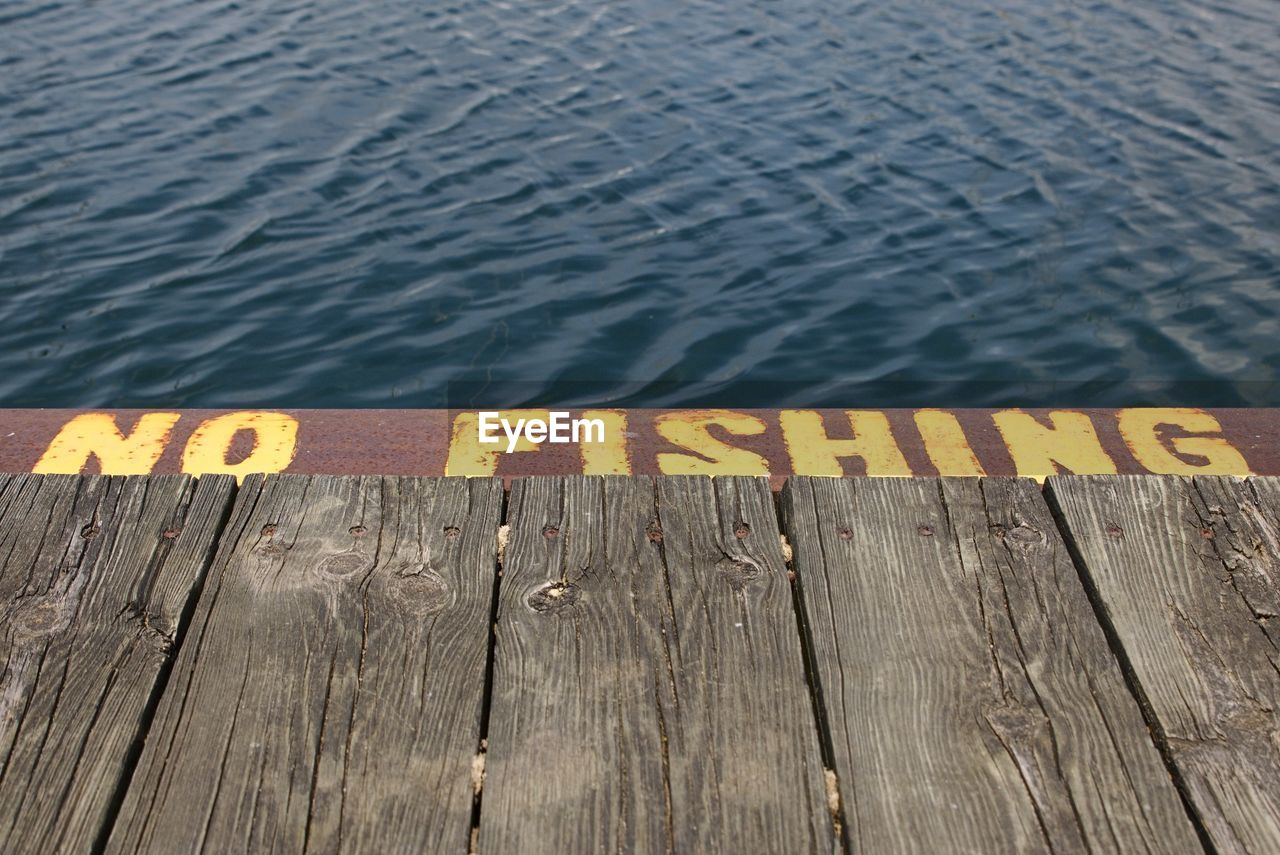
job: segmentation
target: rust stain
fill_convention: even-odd
[[[265,470],[313,474],[498,475],[506,478],[551,474],[767,474],[775,488],[790,474],[932,476],[940,474],[1044,477],[1057,472],[1142,474],[1147,473],[1280,475],[1280,410],[1272,409],[930,409],[812,410],[571,410],[571,416],[604,418],[608,427],[604,444],[521,444],[514,453],[480,453],[466,427],[476,422],[477,410],[291,410],[269,411],[195,410],[0,410],[0,472],[71,471],[112,474],[230,472],[242,477],[257,461]]]

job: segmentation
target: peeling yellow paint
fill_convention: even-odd
[[[296,419],[284,413],[264,411],[239,411],[225,414],[202,422],[193,432],[187,442],[182,459],[182,471],[192,475],[219,474],[233,474],[239,483],[247,474],[284,472],[293,460],[297,446],[298,424]],[[236,434],[243,431],[253,432],[254,440],[252,451],[242,460],[231,463],[227,458]]]
[[[820,413],[812,410],[783,410],[778,414],[782,435],[792,463],[792,470],[799,474],[823,476],[840,476],[846,474],[840,459],[855,457],[864,460],[866,476],[909,476],[913,473],[893,436],[887,416],[881,411],[859,410],[845,411],[854,435],[853,439],[831,439],[827,433]]]
[[[694,453],[688,454],[666,452],[657,454],[658,469],[663,474],[736,475],[768,475],[768,461],[754,452],[729,445],[710,434],[708,428],[714,425],[733,435],[750,436],[763,434],[768,428],[763,420],[746,412],[718,410],[693,410],[662,413],[655,419],[655,427],[659,435],[676,446]]]
[[[1241,453],[1222,436],[1221,426],[1217,419],[1203,410],[1186,408],[1144,408],[1120,410],[1117,415],[1118,429],[1137,462],[1152,473],[1193,475],[1197,474],[1250,475],[1249,467]],[[1200,435],[1162,438],[1162,428],[1171,426]],[[1187,456],[1204,461],[1187,460]]]
[[[587,475],[627,475],[631,473],[631,465],[627,435],[627,413],[622,410],[587,410],[580,415],[583,420],[600,419],[604,424],[604,442],[583,442],[579,445],[583,467],[582,472]]]
[[[149,474],[163,453],[180,414],[175,412],[154,412],[142,415],[129,435],[122,434],[113,415],[105,413],[88,413],[77,415],[64,425],[32,469],[35,474],[78,474],[87,467],[91,459],[97,457],[103,474],[120,475]]]
[[[1117,474],[1116,465],[1103,448],[1091,419],[1087,413],[1067,411],[1054,411],[1049,414],[1050,426],[1044,425],[1031,415],[1020,410],[1007,410],[993,413],[992,418],[1012,457],[1017,475],[1043,481],[1046,477],[1065,471],[1077,474]]]
[[[445,475],[473,477],[491,477],[496,473],[499,457],[506,452],[508,446],[505,436],[497,443],[479,443],[479,414],[474,412],[464,412],[456,415],[453,422],[448,455],[445,468]],[[499,416],[514,422],[519,419],[549,419],[549,411],[536,409],[501,410]],[[522,436],[516,442],[514,452],[539,451],[539,445]]]
[[[914,421],[922,439],[927,455],[941,476],[982,476],[986,474],[984,468],[973,451],[957,418],[954,414],[940,410],[926,409],[914,413]]]
[[[1053,410],[956,411],[932,408],[907,411],[803,409],[763,411],[716,409],[649,411],[606,409],[578,411],[571,437],[532,427],[534,420],[550,423],[568,412],[520,408],[485,415],[506,422],[493,443],[479,443],[480,412],[453,412],[447,449],[428,448],[431,465],[455,476],[490,477],[498,473],[559,472],[590,475],[665,474],[742,475],[829,475],[911,476],[916,454],[944,476],[981,476],[990,472],[1043,479],[1056,473],[1113,474],[1120,469],[1164,474],[1244,475],[1271,470],[1264,437],[1274,435],[1274,428],[1242,429],[1231,414],[1192,408],[1137,408],[1093,411]],[[77,413],[32,430],[30,415],[14,416],[10,433],[0,432],[0,451],[9,454],[9,470],[69,474],[92,471],[122,476],[180,469],[190,474],[286,472],[299,452],[300,417],[269,411],[219,412],[190,431],[183,430],[203,413],[102,411]],[[351,451],[343,466],[359,466],[362,439],[375,444],[385,421],[367,427],[353,411],[350,426],[335,439]],[[335,453],[331,414],[306,436],[312,444],[311,471]],[[577,464],[559,450],[549,458],[516,459],[502,466],[513,436],[515,452],[539,451],[543,441],[576,444]],[[435,443],[438,415],[427,413],[422,442]],[[1008,455],[976,421],[990,417]],[[1101,428],[1116,430],[1115,446],[1103,446]],[[32,439],[45,431],[47,447],[31,449]],[[895,436],[895,427],[910,418],[915,427]],[[234,446],[244,459],[228,460]],[[185,445],[166,458],[167,447]],[[603,441],[592,440],[603,426]]]

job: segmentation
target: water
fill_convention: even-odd
[[[817,0],[573,2],[279,0],[191,3],[186,0],[5,0],[0,6],[0,406],[442,406],[453,404],[773,405],[1280,404],[1280,61],[1280,20],[1273,0],[1078,2],[1046,1],[843,3]]]

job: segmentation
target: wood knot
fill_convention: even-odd
[[[416,609],[428,614],[439,611],[449,605],[451,598],[450,588],[442,577],[427,567],[420,565],[408,565],[398,569],[392,576],[395,583],[393,589],[397,598]]]
[[[646,535],[649,541],[655,543],[659,544],[663,542],[663,532],[660,524],[656,521],[650,521],[646,527]]]
[[[90,523],[82,528],[80,532],[81,537],[87,540],[95,539],[100,534],[101,530],[99,526],[95,523]]]
[[[581,596],[581,589],[570,583],[561,581],[546,584],[529,594],[526,601],[528,606],[536,612],[545,613],[558,613],[574,606],[579,600]]]
[[[171,654],[174,648],[174,637],[172,632],[160,628],[155,624],[163,624],[164,620],[160,616],[149,613],[142,604],[132,600],[124,606],[120,613],[127,622],[136,626],[137,638],[144,640],[151,649],[165,656]]]
[[[1123,537],[1123,531],[1120,526],[1112,522],[1108,522],[1105,527],[1105,531],[1108,536],[1117,539]]]
[[[928,524],[920,524],[917,530],[919,535],[928,537],[934,535],[934,528]]]
[[[1042,713],[1012,701],[1008,701],[994,706],[985,710],[984,716],[992,730],[1006,747],[1015,750],[1033,745],[1049,723]]]
[[[369,565],[366,559],[361,555],[355,552],[344,552],[329,555],[318,566],[317,571],[323,575],[336,578],[346,578],[363,572],[368,569]]]
[[[139,634],[154,651],[164,656],[170,656],[174,649],[174,640],[172,636],[152,626],[148,623],[141,627]]]
[[[451,540],[457,539],[461,533],[460,528],[456,526],[446,526],[443,530],[443,534],[446,539]]]
[[[264,537],[271,537],[275,535],[277,530],[277,523],[268,523],[262,527],[260,534]]]
[[[853,533],[851,529],[847,527],[840,527],[837,531],[837,535],[841,540],[848,541],[853,538]]]
[[[747,584],[763,575],[761,568],[750,562],[726,557],[719,561],[716,566],[717,570],[729,583],[734,590],[739,591],[743,590]]]
[[[547,525],[542,530],[543,536],[547,539],[553,539],[559,536],[560,532],[558,527],[551,525]]]
[[[1210,528],[1206,527],[1201,529],[1200,533],[1203,539],[1211,540],[1215,538],[1215,532]]]
[[[17,635],[31,637],[40,637],[59,631],[67,625],[70,615],[64,603],[59,600],[46,597],[21,601],[9,618]]]
[[[739,521],[734,528],[735,537],[739,539],[744,539],[749,536],[751,530],[750,529],[749,525],[744,522]]]
[[[181,532],[181,529],[171,527],[165,529],[162,533],[162,538],[169,540],[175,539]]]
[[[349,530],[349,534],[356,538],[362,538],[367,532],[367,528],[362,525],[354,525]]]
[[[1024,545],[1029,545],[1042,542],[1044,538],[1041,532],[1024,523],[1021,523],[1006,532],[1006,537],[1013,542]]]

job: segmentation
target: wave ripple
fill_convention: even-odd
[[[1274,57],[1280,26],[1270,0],[1089,2],[1010,0],[838,4],[814,0],[579,3],[464,0],[448,4],[330,0],[188,3],[177,0],[7,0],[0,15],[0,398],[9,406],[433,406],[487,404],[967,405],[1167,402],[1280,405],[1280,90]]]

